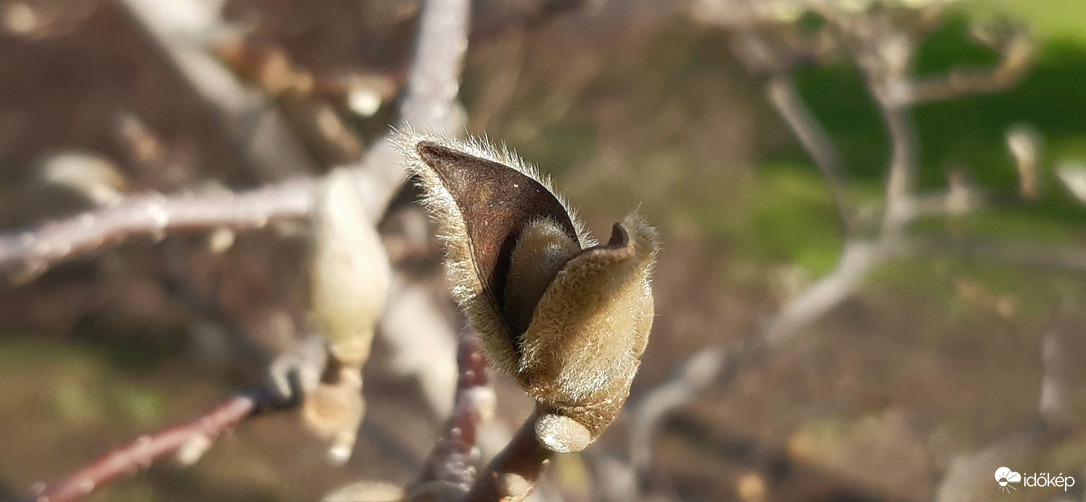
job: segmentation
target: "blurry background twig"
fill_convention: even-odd
[[[228,431],[232,426],[272,404],[269,397],[261,393],[243,393],[229,398],[194,420],[153,434],[140,436],[131,443],[117,448],[101,456],[57,483],[46,487],[34,496],[36,501],[62,502],[81,499],[119,477],[146,469],[161,458],[176,456],[178,461],[185,465],[195,463],[212,444],[218,436]]]

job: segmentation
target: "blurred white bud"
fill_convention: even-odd
[[[302,408],[302,420],[307,429],[330,442],[327,459],[331,465],[342,465],[349,461],[353,451],[358,431],[364,417],[365,405],[362,394],[362,381],[360,373],[355,369],[343,368],[336,376],[333,382],[321,384],[305,398]]]
[[[3,26],[4,30],[16,36],[23,36],[30,35],[40,26],[41,22],[37,13],[31,6],[23,2],[13,2],[5,5],[0,5],[0,26]]]
[[[328,339],[331,354],[345,366],[360,368],[368,357],[372,340],[374,328],[384,309],[390,280],[390,267],[380,239],[360,200],[351,175],[347,171],[339,170],[330,175],[316,208],[310,265],[310,312],[314,330]]]
[[[66,188],[80,194],[93,204],[101,206],[114,204],[123,198],[123,192],[127,189],[128,183],[126,178],[111,160],[95,154],[86,152],[59,152],[47,156],[39,161],[38,169],[40,178],[43,182]]]
[[[1020,195],[1023,199],[1030,200],[1036,199],[1039,195],[1039,187],[1038,164],[1040,156],[1041,144],[1041,136],[1034,128],[1024,125],[1016,125],[1008,130],[1006,134],[1007,147],[1014,158],[1020,182]]]
[[[1086,205],[1086,164],[1079,161],[1074,161],[1061,164],[1056,170],[1057,177],[1075,198]]]
[[[792,23],[797,21],[805,13],[806,9],[804,5],[800,2],[795,0],[778,0],[771,3],[769,6],[772,18],[776,21],[782,23]]]
[[[378,112],[382,105],[395,95],[398,89],[395,80],[387,76],[376,74],[370,75],[353,75],[349,77],[347,98],[346,99],[348,108],[353,112],[363,118],[369,118]]]
[[[229,250],[232,247],[236,240],[236,232],[224,227],[220,227],[213,231],[208,238],[208,248],[212,253],[219,254]]]
[[[367,118],[376,114],[382,104],[382,100],[380,95],[372,89],[368,88],[358,88],[351,91],[348,96],[348,106],[354,113]]]
[[[212,446],[212,440],[207,436],[203,434],[196,434],[186,442],[178,451],[175,456],[177,462],[184,467],[192,466],[201,459],[204,454]]]

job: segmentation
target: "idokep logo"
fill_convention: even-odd
[[[1014,471],[1007,467],[1001,467],[995,471],[995,479],[999,486],[999,490],[1008,493],[1012,490],[1018,490],[1014,485],[1020,483],[1026,487],[1051,487],[1062,488],[1065,492],[1070,488],[1075,485],[1075,479],[1071,476],[1065,476],[1061,473],[1054,475],[1047,473],[1035,473],[1024,477],[1019,473]]]
[[[995,478],[1000,487],[999,490],[1008,493],[1012,490],[1018,490],[1012,484],[1021,482],[1022,477],[1020,473],[1012,471],[1012,470],[1006,467],[1000,467],[995,472]]]

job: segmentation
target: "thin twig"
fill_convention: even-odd
[[[457,358],[459,371],[454,410],[425,464],[419,479],[408,491],[407,500],[428,500],[435,497],[441,500],[456,500],[467,494],[476,476],[474,462],[479,453],[476,444],[479,425],[488,420],[494,413],[495,398],[493,389],[489,387],[486,372],[486,361],[483,356],[477,334],[473,331],[465,329],[461,331]]]
[[[909,237],[898,246],[888,252],[895,258],[938,257],[950,257],[1057,272],[1069,272],[1077,274],[1086,274],[1086,251],[1079,245],[1056,246],[1050,243],[1042,243],[975,238],[958,238],[938,236],[923,236],[915,235]]]
[[[859,241],[846,244],[838,265],[834,272],[818,281],[801,293],[784,304],[766,325],[762,333],[771,347],[783,347],[790,341],[799,328],[815,320],[853,294],[871,269],[884,258],[878,243]]]
[[[706,347],[682,362],[667,382],[655,388],[631,408],[632,422],[629,445],[631,461],[638,471],[645,472],[651,462],[652,446],[659,423],[672,410],[689,402],[699,395],[715,380],[725,363],[725,352],[717,347]]]
[[[94,460],[61,481],[47,487],[35,498],[35,502],[65,502],[81,499],[101,487],[127,474],[134,474],[163,458],[175,455],[183,462],[192,463],[207,449],[220,434],[271,404],[272,400],[266,393],[253,392],[235,394],[194,420],[150,435],[145,435]]]
[[[845,235],[850,232],[852,216],[848,201],[841,156],[822,127],[803,101],[796,88],[794,79],[790,73],[780,72],[773,75],[766,84],[769,101],[785,121],[817,166],[825,179],[831,196],[844,226]]]
[[[995,68],[983,70],[972,70],[960,69],[952,70],[945,75],[915,80],[900,88],[904,91],[901,95],[892,97],[895,101],[903,105],[913,105],[936,101],[945,101],[969,95],[994,93],[1004,91],[1019,82],[1029,69],[1033,60],[1033,45],[1027,36],[1020,34],[1010,40],[1004,48],[1001,61]]]
[[[463,127],[462,116],[457,115],[456,98],[459,90],[463,59],[467,49],[471,5],[469,0],[424,1],[420,15],[418,42],[409,74],[406,95],[400,105],[400,126],[408,125],[416,130],[455,135]],[[367,213],[379,218],[405,179],[406,173],[398,164],[400,156],[385,136],[375,143],[359,165],[350,166],[364,173],[358,180],[360,195]]]
[[[303,147],[291,133],[285,122],[273,105],[257,92],[247,88],[222,64],[201,45],[210,36],[219,35],[228,30],[212,3],[193,0],[173,0],[166,2],[155,0],[118,0],[138,26],[164,55],[182,79],[215,115],[250,166],[266,180],[278,180],[293,175],[315,171],[315,165]]]
[[[906,225],[913,217],[911,194],[914,190],[917,167],[918,148],[915,129],[908,109],[890,101],[876,92],[875,99],[885,123],[890,137],[892,150],[885,190],[886,196],[882,233],[896,238],[902,234]]]
[[[204,230],[224,227],[241,230],[263,228],[269,221],[301,218],[309,214],[314,198],[314,179],[300,178],[245,192],[201,195],[191,193],[169,196],[154,194],[130,197],[110,207],[47,223],[36,228],[11,234],[0,235],[0,275],[5,274],[24,280],[32,279],[59,261],[114,245],[139,237],[162,238],[166,232]]]
[[[535,422],[537,417],[534,413],[518,431],[505,449],[494,458],[475,480],[464,502],[519,502],[525,500],[532,492],[542,473],[543,469],[554,453],[542,446],[535,435]]]

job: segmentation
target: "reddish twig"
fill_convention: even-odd
[[[493,390],[489,387],[486,372],[486,360],[482,354],[477,334],[470,330],[463,330],[460,335],[460,341],[457,358],[459,371],[454,410],[425,464],[418,481],[409,490],[408,500],[429,500],[433,498],[444,500],[455,500],[466,494],[470,488],[475,476],[474,460],[479,456],[476,442],[478,426],[493,415],[495,398]]]
[[[47,487],[33,499],[37,502],[61,502],[79,500],[101,487],[127,474],[133,474],[168,456],[177,455],[182,462],[190,463],[198,459],[200,454],[207,449],[218,435],[254,414],[270,402],[270,398],[258,393],[239,393],[228,398],[217,406],[192,421],[149,435],[144,435],[95,459],[61,481]]]

